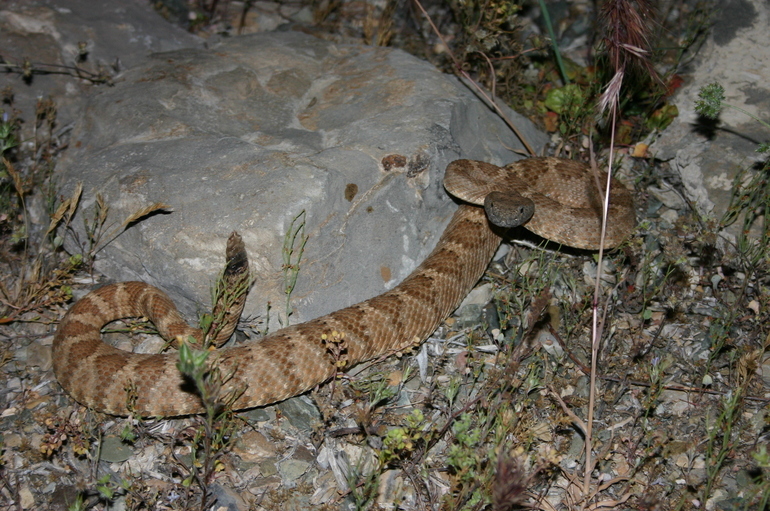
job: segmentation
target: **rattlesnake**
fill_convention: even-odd
[[[254,342],[217,351],[215,357],[225,381],[224,392],[240,393],[232,408],[241,409],[270,404],[302,393],[336,375],[338,360],[325,340],[334,332],[343,333],[344,359],[348,366],[380,356],[406,350],[422,342],[451,313],[480,278],[501,241],[500,230],[489,226],[483,207],[461,203],[432,253],[400,285],[378,296],[305,323],[285,328]],[[125,317],[147,317],[165,338],[202,334],[184,323],[172,301],[161,290],[140,282],[126,282],[102,287],[79,300],[62,319],[53,342],[54,371],[61,385],[75,400],[98,411],[116,415],[176,416],[203,412],[202,402],[177,368],[177,353],[136,354],[123,351],[102,342],[100,330],[107,323]],[[551,158],[530,158],[503,167],[461,159],[448,165],[444,186],[454,195],[474,205],[485,201],[492,214],[505,199],[491,191],[518,192],[534,201],[535,214],[525,226],[537,234],[563,244],[591,250],[599,247],[601,201],[596,185],[607,177],[601,173],[597,176],[581,163]],[[636,225],[630,192],[618,182],[613,183],[606,244],[609,248],[620,243]]]

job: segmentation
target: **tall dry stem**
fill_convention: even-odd
[[[607,0],[602,7],[599,20],[604,32],[602,44],[614,73],[599,101],[599,109],[602,114],[609,110],[611,132],[607,178],[603,203],[601,241],[598,258],[593,304],[591,366],[588,415],[586,423],[585,460],[583,487],[584,496],[590,495],[590,485],[594,462],[592,458],[592,431],[596,392],[596,380],[598,355],[604,324],[600,320],[599,304],[600,300],[600,285],[603,266],[604,245],[609,204],[611,177],[613,168],[616,128],[620,102],[620,94],[624,79],[632,69],[643,71],[654,80],[659,79],[650,59],[649,43],[650,25],[653,15],[652,5],[646,0]],[[583,506],[589,503],[584,501]]]

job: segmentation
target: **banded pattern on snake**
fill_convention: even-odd
[[[322,338],[334,332],[345,332],[346,362],[350,365],[411,348],[426,339],[459,304],[484,273],[501,240],[501,230],[491,226],[481,206],[486,198],[491,215],[509,223],[510,207],[500,212],[500,203],[505,207],[509,194],[527,196],[534,204],[535,212],[525,227],[544,237],[563,244],[586,249],[598,248],[601,225],[601,197],[596,184],[607,177],[600,172],[597,179],[584,164],[552,158],[531,158],[502,167],[463,159],[448,165],[444,185],[450,193],[471,204],[461,204],[430,255],[398,286],[376,297],[307,322],[279,330],[258,341],[217,351],[215,356],[223,374],[230,375],[223,391],[240,393],[233,408],[242,409],[270,404],[302,393],[335,376],[335,360]],[[190,335],[200,339],[203,333],[186,325],[172,301],[161,290],[140,282],[126,282],[98,288],[77,302],[61,321],[53,343],[54,372],[62,387],[79,403],[113,415],[177,416],[204,412],[200,399],[176,367],[177,353],[139,354],[125,352],[102,342],[100,330],[108,322],[127,317],[147,317],[166,339]],[[611,247],[620,243],[636,225],[630,192],[616,180],[611,197],[606,246]],[[528,201],[515,198],[513,208],[528,209]]]

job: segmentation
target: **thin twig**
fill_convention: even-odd
[[[432,29],[439,39],[453,62],[455,71],[471,85],[475,88],[478,93],[485,99],[489,106],[495,110],[500,117],[513,132],[525,147],[530,156],[538,156],[534,149],[528,142],[522,133],[502,111],[493,98],[495,96],[490,97],[482,87],[474,81],[466,71],[462,69],[461,64],[453,53],[445,40],[422,5],[419,0],[415,0],[415,3],[426,18]],[[491,74],[493,81],[494,79],[494,73]]]
[[[548,389],[553,397],[555,398],[562,408],[565,413],[570,417],[575,425],[581,430],[585,436],[587,431],[586,423],[575,414],[566,404],[552,386],[548,386]]]

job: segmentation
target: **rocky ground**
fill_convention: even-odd
[[[767,123],[768,6],[743,0],[724,2],[718,15],[708,18],[715,5],[683,2],[662,5],[660,45],[688,49],[675,57],[665,54],[657,64],[675,96],[651,112],[630,114],[620,129],[621,179],[634,188],[640,225],[632,239],[605,258],[600,272],[593,254],[514,243],[502,249],[465,305],[414,353],[358,367],[309,394],[248,412],[178,419],[116,418],[88,411],[63,393],[53,376],[50,347],[56,324],[73,300],[101,281],[98,250],[69,254],[60,249],[76,205],[67,206],[74,183],[62,182],[60,162],[89,150],[77,145],[82,101],[138,65],[146,52],[211,47],[220,39],[284,26],[342,44],[391,44],[449,71],[452,67],[447,50],[470,33],[483,45],[511,26],[487,24],[470,3],[423,4],[446,39],[436,38],[417,4],[218,2],[205,6],[159,1],[160,17],[142,3],[125,3],[107,23],[81,4],[9,3],[0,6],[2,54],[5,61],[2,144],[2,317],[0,505],[1,509],[517,509],[680,509],[761,510],[770,507],[770,415],[767,234],[763,214],[769,202],[766,155],[754,151],[770,134],[769,127],[727,109],[721,123],[708,123],[694,113],[698,90],[714,79],[726,86],[727,101]],[[497,67],[496,91],[551,135],[550,151],[588,159],[589,134],[569,123],[594,111],[554,107],[557,72],[535,59],[514,72],[535,80],[513,80],[514,69]],[[575,66],[573,80],[580,84],[593,40],[592,7],[586,2],[549,3],[563,53]],[[111,342],[157,346],[149,325],[130,321],[104,333]],[[519,14],[520,36],[535,44],[544,32],[542,12],[530,8]],[[597,279],[601,332],[595,368],[591,364],[592,309]],[[492,88],[487,66],[475,66],[473,51],[463,55],[471,77]],[[106,41],[81,60],[80,39]],[[247,335],[264,328],[263,318],[249,318],[243,325]],[[522,56],[497,40],[497,56]],[[485,12],[505,13],[508,4],[489,2]],[[679,114],[662,136],[657,128],[672,117]],[[586,441],[592,446],[591,465],[586,471]],[[41,62],[59,62],[67,68],[43,67]],[[13,134],[22,144],[10,149]],[[49,237],[49,225],[61,227]]]

